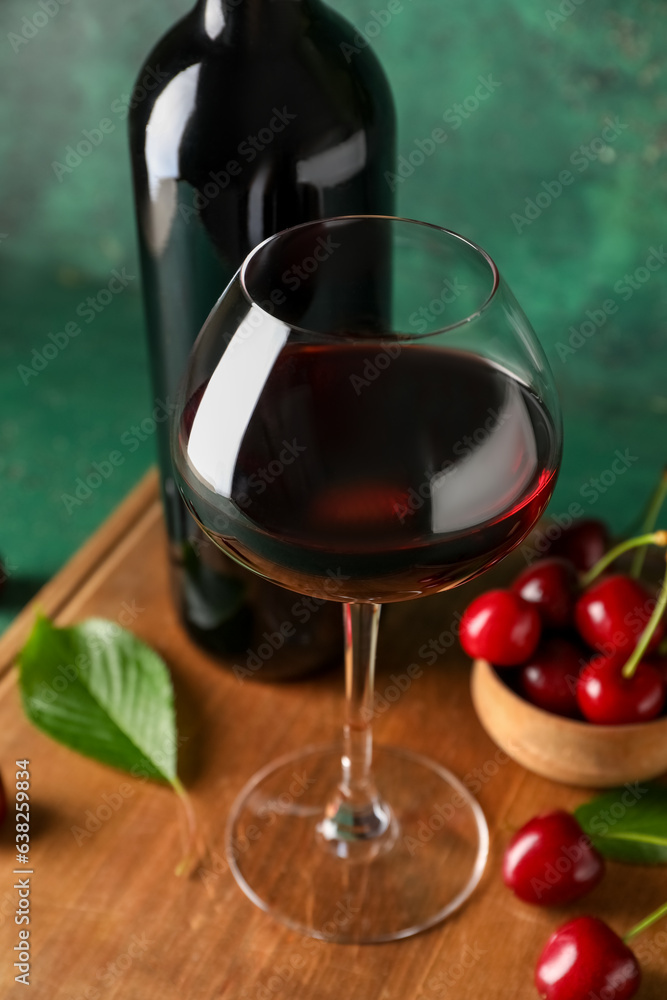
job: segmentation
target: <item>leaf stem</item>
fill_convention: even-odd
[[[173,788],[178,796],[182,806],[186,824],[186,838],[185,853],[175,870],[176,875],[181,876],[189,872],[203,852],[203,846],[199,832],[195,813],[191,798],[177,775],[171,782]]]
[[[667,912],[667,902],[666,902],[637,924],[623,937],[623,942],[627,942],[648,928],[664,916]]]
[[[642,532],[649,532],[654,529],[658,516],[667,497],[667,465],[662,470],[661,477],[650,500],[642,525]],[[631,565],[630,576],[636,579],[640,577],[647,549],[643,547],[636,551]]]
[[[667,564],[662,587],[656,605],[650,618],[638,641],[636,646],[623,668],[622,673],[625,678],[631,678],[634,674],[640,661],[648,646],[655,630],[667,607]]]
[[[588,587],[605,569],[625,552],[638,547],[653,544],[663,547],[667,546],[667,531],[661,530],[643,534],[634,538],[625,540],[615,546],[608,552],[587,572],[580,577],[580,583],[583,589]]]

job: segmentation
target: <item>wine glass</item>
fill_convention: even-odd
[[[233,807],[227,831],[228,860],[239,885],[256,904],[299,931],[338,942],[380,942],[409,936],[440,921],[463,903],[480,880],[488,849],[488,830],[481,809],[462,782],[440,764],[405,749],[372,747],[375,652],[381,605],[447,590],[477,576],[519,544],[545,509],[555,483],[561,452],[560,409],[548,364],[528,322],[488,254],[458,234],[428,224],[381,216],[352,216],[307,223],[274,235],[252,251],[213,309],[193,349],[174,424],[173,449],[177,479],[187,505],[208,536],[229,555],[264,578],[306,596],[342,602],[345,642],[346,709],[341,746],[310,746],[271,762],[248,782]]]

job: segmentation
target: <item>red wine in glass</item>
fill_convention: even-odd
[[[399,601],[446,589],[478,574],[520,542],[545,507],[551,493],[558,460],[557,439],[550,416],[533,393],[509,373],[482,358],[461,351],[386,343],[384,350],[372,341],[367,345],[286,346],[271,371],[244,432],[235,462],[229,499],[221,496],[200,480],[191,479],[186,500],[211,538],[261,575],[299,592],[348,600]],[[209,469],[228,465],[227,449],[236,447],[224,424],[216,423],[216,408],[201,409],[202,389],[192,397],[183,417],[186,436],[195,425],[200,439],[207,442]],[[371,382],[363,373],[377,373]]]

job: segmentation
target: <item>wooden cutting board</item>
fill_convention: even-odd
[[[469,697],[469,663],[455,645],[443,661],[427,667],[419,647],[450,627],[453,613],[469,600],[470,588],[385,610],[379,656],[379,681],[417,661],[425,672],[376,723],[377,741],[401,745],[428,755],[479,783],[479,799],[491,826],[492,854],[480,887],[462,910],[433,930],[399,943],[375,946],[334,945],[300,937],[252,906],[227,872],[215,875],[228,808],[239,789],[255,770],[278,755],[306,744],[335,739],[342,702],[342,671],[284,686],[240,681],[201,652],[187,638],[170,604],[163,528],[155,474],[150,474],[34,602],[64,625],[94,614],[122,621],[162,653],[174,673],[179,718],[181,774],[190,791],[212,855],[207,864],[212,877],[177,877],[173,871],[181,854],[182,834],[175,798],[171,790],[132,779],[63,748],[33,729],[22,714],[12,663],[32,624],[35,606],[27,608],[0,642],[0,770],[11,795],[16,759],[31,760],[31,990],[13,980],[19,927],[13,922],[18,899],[13,825],[7,820],[0,833],[1,997],[31,996],[35,1000],[241,1000],[440,1000],[528,1000],[537,996],[532,981],[534,961],[550,931],[572,913],[594,912],[622,932],[667,898],[667,872],[612,864],[604,883],[579,905],[562,912],[537,910],[519,902],[502,886],[499,871],[503,849],[512,831],[540,810],[578,805],[588,794],[538,778],[502,757],[476,721]],[[667,995],[667,927],[657,926],[636,943],[646,969],[641,1000],[663,1000]],[[90,836],[80,834],[94,813]]]

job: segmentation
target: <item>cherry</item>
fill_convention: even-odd
[[[511,587],[525,600],[535,605],[545,626],[557,628],[565,628],[571,623],[578,589],[576,571],[572,563],[560,558],[549,558],[538,561],[521,572]]]
[[[585,519],[574,524],[567,528],[552,542],[547,551],[548,556],[560,556],[570,561],[578,571],[585,572],[589,570],[599,561],[609,548],[610,540],[609,532],[604,522],[597,519]]]
[[[473,658],[481,657],[500,667],[520,665],[534,653],[540,639],[541,623],[539,615],[535,608],[512,591],[499,589],[486,592],[473,600],[464,613],[460,626],[460,641],[465,652]]]
[[[575,607],[575,620],[578,631],[587,643],[609,656],[617,649],[625,649],[628,654],[636,645],[649,618],[650,611],[655,605],[655,600],[642,584],[627,576],[616,574],[602,579],[589,587],[579,599]],[[646,650],[652,652],[662,641],[665,631],[664,624],[659,621]]]
[[[645,662],[657,670],[663,680],[667,690],[667,657],[655,655],[646,658]]]
[[[554,714],[572,718],[581,717],[576,695],[576,686],[581,670],[581,653],[574,644],[561,637],[553,637],[542,641],[533,655],[522,668],[519,677],[519,687],[525,698],[533,704]]]
[[[562,809],[534,817],[513,836],[505,852],[503,862],[503,881],[523,901],[543,906],[568,904],[578,899],[594,888],[601,880],[605,872],[605,860],[593,846],[574,817]]]
[[[589,1000],[593,998],[608,997],[614,1000],[628,1000],[636,994],[641,981],[641,971],[634,953],[610,927],[597,917],[581,916],[566,923],[552,934],[538,960],[535,975],[535,983],[540,996],[546,1000]]]
[[[661,712],[666,700],[665,682],[658,670],[647,661],[640,661],[631,677],[624,677],[623,671],[627,658],[626,654],[619,651],[609,657],[595,657],[583,670],[578,681],[576,695],[580,709],[588,721],[603,725],[619,725],[643,722],[655,718]]]

